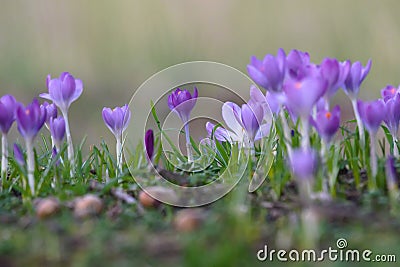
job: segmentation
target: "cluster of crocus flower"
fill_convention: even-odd
[[[68,155],[71,162],[71,171],[73,168],[73,146],[68,121],[68,110],[70,105],[81,95],[83,87],[82,82],[76,79],[67,72],[63,72],[59,78],[51,79],[49,74],[46,82],[49,93],[40,94],[41,97],[51,100],[53,103],[44,102],[42,106],[35,97],[32,102],[26,106],[19,102],[11,95],[5,95],[0,100],[0,129],[2,133],[2,181],[6,179],[8,163],[8,154],[7,135],[14,121],[16,121],[18,130],[25,141],[26,149],[26,163],[28,179],[28,184],[32,195],[35,195],[35,179],[34,175],[35,169],[35,163],[33,147],[35,138],[45,123],[51,134],[52,144],[52,151],[59,152],[65,135],[67,135],[68,147]],[[25,165],[25,159],[23,151],[19,145],[14,144],[14,156],[17,162],[21,165]],[[57,117],[57,107],[60,108],[63,117]]]
[[[310,145],[310,124],[315,127],[322,140],[322,147],[321,156],[325,157],[326,147],[331,145],[332,140],[340,125],[340,107],[336,106],[330,111],[330,100],[341,87],[349,97],[352,103],[360,135],[360,139],[363,140],[363,126],[357,103],[358,94],[361,84],[369,72],[371,65],[371,59],[364,68],[360,62],[351,63],[350,59],[342,62],[332,58],[324,58],[320,64],[313,64],[308,53],[297,50],[291,50],[287,56],[283,49],[279,49],[276,56],[267,54],[262,61],[253,56],[247,68],[249,75],[255,82],[266,90],[266,99],[273,113],[280,115],[287,143],[291,141],[288,125],[285,114],[286,109],[294,123],[300,119],[301,145],[301,153],[287,144],[287,150],[290,162],[295,176],[303,176],[298,172],[312,173],[312,169],[308,170],[305,165],[297,171],[294,158],[299,154],[313,162],[314,154]]]

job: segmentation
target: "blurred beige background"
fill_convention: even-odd
[[[130,0],[110,1],[91,0],[81,1],[64,1],[44,0],[26,1],[2,1],[0,8],[0,94],[12,93],[25,104],[45,90],[45,77],[49,73],[57,77],[61,71],[69,71],[84,82],[84,91],[81,98],[71,106],[71,127],[75,144],[87,135],[87,146],[100,143],[101,138],[112,140],[111,134],[103,124],[101,113],[103,106],[114,107],[128,102],[135,89],[150,76],[168,66],[187,61],[198,60],[207,60],[225,63],[245,72],[251,55],[261,57],[268,53],[275,53],[280,46],[287,51],[294,48],[310,52],[313,62],[320,62],[325,56],[362,61],[364,65],[370,57],[373,61],[372,70],[362,89],[361,99],[378,98],[380,89],[389,83],[397,85],[400,80],[400,18],[398,13],[400,1],[363,1],[359,0],[313,1],[240,1],[236,0],[170,1],[134,1]],[[349,102],[341,91],[336,100],[344,109],[350,110]]]

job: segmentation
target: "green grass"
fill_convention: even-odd
[[[329,148],[326,169],[321,168],[315,182],[314,192],[320,192],[323,183],[329,180],[329,193],[332,197],[331,201],[315,200],[308,206],[303,205],[297,191],[296,181],[291,175],[287,166],[282,132],[278,121],[276,131],[256,147],[256,152],[246,169],[244,179],[225,197],[200,209],[204,216],[199,227],[192,231],[182,231],[174,223],[181,209],[165,205],[149,209],[143,208],[139,201],[128,204],[113,194],[116,187],[137,200],[141,189],[135,182],[134,176],[144,177],[148,186],[156,184],[154,175],[148,169],[141,143],[126,153],[130,169],[125,163],[122,170],[117,171],[115,158],[104,141],[99,147],[93,146],[87,155],[82,154],[83,141],[76,149],[75,174],[71,177],[64,146],[58,157],[51,159],[47,137],[43,137],[35,152],[37,165],[35,174],[38,196],[31,197],[26,181],[26,169],[10,157],[9,177],[3,184],[3,190],[0,195],[0,266],[213,266],[264,266],[271,263],[257,261],[256,253],[266,245],[272,249],[297,249],[335,247],[337,238],[346,238],[350,248],[369,249],[376,253],[397,254],[400,247],[399,231],[400,221],[397,211],[398,199],[391,199],[387,191],[384,173],[384,158],[380,158],[376,190],[368,190],[368,146],[362,149],[358,144],[358,134],[348,130],[346,124],[341,128],[342,141]],[[210,183],[227,168],[232,156],[232,146],[226,143],[217,143],[215,147],[215,158],[205,170],[191,173],[179,169],[188,167],[178,165],[174,167],[160,151],[156,151],[155,161],[171,174],[184,177],[187,185],[192,186]],[[73,205],[76,198],[89,193],[99,196],[103,202],[102,213],[85,218],[74,217]],[[59,212],[45,219],[36,216],[36,200],[50,196],[57,198],[61,204]],[[253,194],[248,192],[248,185],[256,175],[267,178]],[[327,262],[323,266],[348,266],[349,262]],[[311,136],[311,143],[318,149],[320,140],[315,133]],[[298,146],[300,136],[295,129],[291,143]],[[192,141],[197,158],[201,155],[202,148]],[[156,148],[160,142],[160,131],[156,136]],[[309,263],[292,263],[287,264],[308,266]],[[183,160],[185,156],[170,155]],[[389,263],[379,266],[394,266]],[[93,186],[94,182],[101,187]]]

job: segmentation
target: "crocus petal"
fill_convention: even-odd
[[[215,124],[211,123],[212,122],[207,122],[206,125],[206,129],[210,137],[214,136],[217,140],[223,142],[232,140],[227,130],[221,127],[219,127],[215,128]]]
[[[222,109],[222,116],[224,120],[226,125],[234,132],[236,133],[243,132],[243,128],[237,118],[241,118],[241,110],[239,106],[234,103],[230,102],[227,102],[223,104]]]

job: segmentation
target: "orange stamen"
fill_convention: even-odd
[[[326,112],[325,117],[328,119],[330,119],[332,115],[331,112]]]
[[[296,82],[295,84],[295,88],[298,89],[300,89],[302,85],[302,83],[300,82]]]

